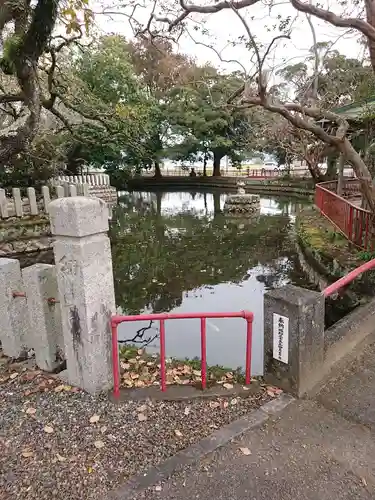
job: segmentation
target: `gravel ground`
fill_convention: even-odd
[[[265,402],[270,396],[265,388],[261,388],[260,392],[247,398],[200,400],[185,402],[127,401],[117,405],[110,402],[105,394],[95,397],[69,386],[64,386],[57,376],[46,375],[34,369],[30,363],[9,365],[0,355],[0,500],[28,499],[100,500],[104,493],[118,486],[128,478],[206,436],[222,425],[226,424]]]

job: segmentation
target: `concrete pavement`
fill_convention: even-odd
[[[249,431],[213,453],[196,465],[187,468],[161,485],[154,485],[147,491],[133,495],[133,499],[150,498],[160,498],[168,500],[186,499],[249,500],[349,500],[375,499],[375,342],[366,347],[359,358],[350,363],[340,377],[330,383],[312,400],[296,400],[280,413],[259,427]],[[248,448],[252,454],[246,456],[240,448]]]

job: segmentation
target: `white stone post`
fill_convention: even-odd
[[[39,263],[23,269],[22,273],[27,299],[29,318],[29,327],[28,340],[35,353],[36,362],[39,368],[46,371],[53,371],[59,361],[64,350],[63,344],[62,327],[55,267],[54,265]]]
[[[26,297],[22,296],[24,293],[23,284],[19,261],[15,259],[1,258],[0,261],[0,339],[3,351],[5,355],[13,358],[18,358],[24,354],[27,348],[26,341],[28,329],[28,319],[26,303]]]
[[[12,188],[12,193],[14,204],[15,209],[15,213],[16,217],[22,217],[23,215],[23,208],[21,195],[20,190],[19,188]]]
[[[51,232],[55,236],[54,251],[62,317],[63,333],[67,366],[67,376],[69,383],[80,387],[91,393],[110,389],[112,385],[111,336],[110,318],[115,312],[115,303],[111,251],[108,235],[108,211],[106,203],[96,198],[73,197],[55,200],[50,205]]]

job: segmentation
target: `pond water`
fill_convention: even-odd
[[[307,286],[306,278],[300,266],[293,237],[295,217],[299,209],[310,201],[261,195],[261,208],[259,217],[251,220],[232,220],[221,213],[227,194],[220,192],[133,192],[122,193],[118,207],[114,210],[111,231],[116,298],[120,313],[131,314],[155,312],[239,311],[245,309],[254,312],[252,374],[261,374],[263,370],[263,293],[269,288],[290,283]],[[243,319],[210,319],[207,323],[207,359],[209,364],[219,364],[234,368],[244,365],[246,324]],[[168,356],[182,358],[200,356],[200,320],[175,320],[166,322],[166,343]],[[119,340],[150,341],[149,350],[158,350],[158,322],[121,324],[119,328]]]

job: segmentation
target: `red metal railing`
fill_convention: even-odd
[[[365,272],[371,270],[375,268],[375,259],[372,259],[355,269],[350,272],[346,275],[327,287],[321,293],[326,297],[330,296],[337,292],[341,288],[349,284],[360,275]]]
[[[209,312],[171,314],[165,313],[137,315],[130,316],[116,315],[111,318],[112,336],[112,360],[114,389],[113,393],[115,398],[119,398],[120,384],[120,372],[119,361],[118,338],[118,325],[123,322],[146,321],[156,320],[160,322],[160,374],[161,390],[166,392],[166,355],[165,332],[165,320],[184,319],[200,319],[201,333],[201,369],[202,389],[206,389],[207,383],[206,339],[206,318],[242,318],[246,320],[247,324],[245,364],[245,381],[246,385],[250,384],[251,376],[252,333],[253,313],[248,311],[241,311],[239,312],[221,312],[213,313]]]
[[[337,181],[324,182],[316,185],[315,196],[315,205],[326,218],[350,241],[359,247],[366,250],[374,248],[372,234],[372,213],[369,211],[358,206],[344,197],[346,196],[354,196],[360,193],[358,180],[345,180],[343,187],[344,196],[339,196],[335,191],[337,188]]]

